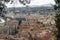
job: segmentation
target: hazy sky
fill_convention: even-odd
[[[31,0],[31,3],[30,4],[26,4],[30,6],[40,6],[46,4],[53,4],[54,6],[55,2],[54,0]],[[21,2],[20,4],[18,0],[14,0],[14,3],[10,4],[12,2],[6,3],[7,8],[8,7],[22,7],[27,6],[25,5],[22,5]]]

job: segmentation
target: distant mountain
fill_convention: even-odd
[[[53,7],[54,4],[45,4],[41,6],[49,7]]]
[[[53,4],[46,4],[42,5],[28,5],[26,6],[33,7],[53,7]]]

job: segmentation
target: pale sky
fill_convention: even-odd
[[[30,4],[26,4],[29,6],[40,6],[46,4],[53,4],[54,6],[55,2],[54,0],[31,0],[31,3]],[[22,7],[26,6],[27,5],[23,5],[21,3],[20,4],[18,0],[14,0],[14,3],[10,4],[12,2],[6,3],[6,5],[8,8],[11,7]]]

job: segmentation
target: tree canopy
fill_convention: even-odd
[[[60,3],[60,0],[55,0],[56,3]]]
[[[56,4],[55,6],[54,4],[54,8],[55,10],[59,8],[60,8],[60,0],[54,0]]]
[[[9,0],[3,0],[8,3],[9,2],[11,1]]]
[[[55,1],[58,6],[54,6],[55,11],[57,9],[59,10],[56,12],[56,16],[55,16],[57,20],[55,20],[56,22],[56,26],[58,30],[57,34],[58,32],[57,36],[56,34],[57,40],[60,40],[60,12],[58,12],[60,9],[60,0],[55,0]]]
[[[18,1],[24,5],[29,4],[30,4],[30,1],[32,0],[20,0]]]

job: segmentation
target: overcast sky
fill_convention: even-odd
[[[31,3],[30,4],[26,4],[30,6],[40,6],[46,4],[53,4],[54,6],[55,2],[54,0],[31,0]],[[12,2],[6,3],[7,8],[8,7],[22,7],[27,6],[25,5],[22,5],[21,2],[20,4],[18,0],[14,0],[14,3],[10,4]]]

